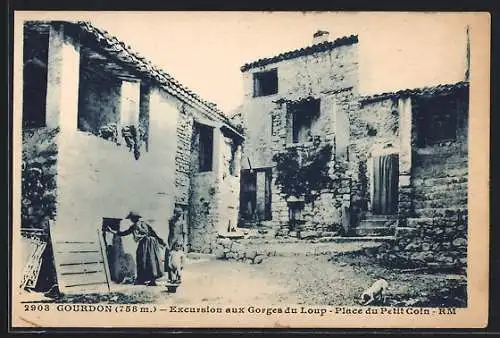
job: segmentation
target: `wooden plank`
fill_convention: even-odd
[[[57,249],[58,253],[70,252],[71,253],[83,252],[98,251],[98,244],[96,243],[75,243],[73,244],[69,243],[65,243],[63,244],[57,244]]]
[[[66,252],[62,253],[62,252],[55,251],[55,254],[59,257],[58,261],[59,265],[65,264],[64,265],[73,263],[94,262],[102,262],[103,260],[101,253],[99,251],[87,252]]]
[[[100,271],[80,273],[74,274],[60,274],[63,278],[63,285],[67,287],[85,285],[100,283],[107,283],[106,278],[104,274],[102,268]]]
[[[93,271],[97,270],[104,271],[104,263],[102,262],[87,262],[85,263],[78,264],[64,265],[60,265],[60,271],[61,275],[69,274],[74,273],[82,273],[88,271]]]

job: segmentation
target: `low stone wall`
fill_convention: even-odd
[[[341,226],[337,226],[337,230],[333,228],[336,226],[332,226],[332,231],[309,230],[295,231],[290,231],[287,226],[286,226],[279,229],[276,234],[276,237],[285,238],[289,238],[293,239],[295,238],[300,240],[311,239],[315,239],[319,241],[329,241],[336,237],[341,237]]]
[[[266,250],[264,249],[256,250],[242,243],[238,240],[234,240],[227,238],[218,238],[215,247],[213,248],[213,252],[217,259],[223,259],[237,261],[241,261],[250,264],[260,264],[267,256],[276,256],[276,251]]]

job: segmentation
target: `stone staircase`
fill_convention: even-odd
[[[368,215],[365,219],[361,220],[359,225],[353,230],[353,235],[358,236],[368,236],[372,237],[379,236],[392,236],[394,235],[397,222],[396,216],[388,215]]]
[[[430,164],[428,168],[422,169],[423,172],[416,171],[415,178],[412,183],[414,188],[414,217],[408,219],[408,228],[416,228],[442,221],[453,221],[467,216],[468,177],[467,172],[467,160],[463,158],[448,158],[437,155],[428,155],[423,157],[423,161]]]

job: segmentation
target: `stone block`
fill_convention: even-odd
[[[452,242],[453,246],[460,248],[464,248],[467,247],[467,240],[464,238],[457,238]]]
[[[256,264],[261,264],[264,259],[264,256],[262,255],[258,255],[254,258],[253,263]]]
[[[245,255],[245,257],[252,260],[257,256],[257,252],[254,250],[246,250]]]
[[[298,238],[303,239],[313,238],[318,237],[318,232],[316,231],[302,231],[298,233]]]
[[[226,253],[223,248],[218,249],[214,250],[214,254],[217,259],[225,259],[226,257]]]
[[[416,251],[420,250],[422,246],[421,243],[415,242],[411,242],[407,245],[406,245],[404,250],[407,251]]]
[[[231,247],[231,251],[236,252],[244,252],[245,250],[245,246],[242,244],[238,242],[233,242]]]

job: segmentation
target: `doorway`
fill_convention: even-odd
[[[399,156],[395,153],[373,157],[373,172],[372,181],[373,185],[372,190],[372,213],[375,215],[393,215],[397,213],[398,201],[399,164]]]
[[[246,170],[241,170],[240,205],[240,216],[243,221],[248,221],[257,222],[266,220],[270,220],[272,216],[271,211],[271,184],[272,172],[271,168],[258,168],[260,169]]]

